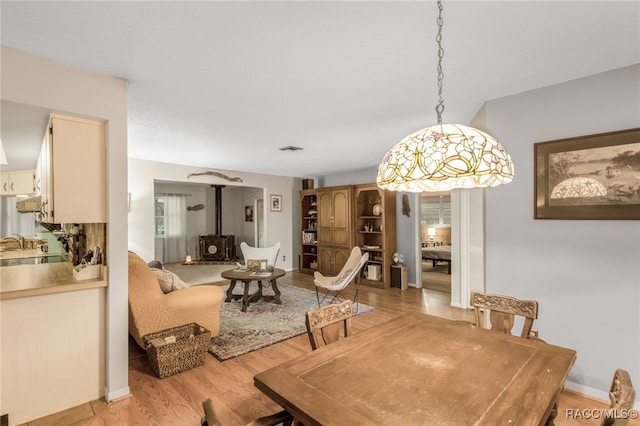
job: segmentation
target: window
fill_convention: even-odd
[[[422,226],[448,226],[451,222],[451,199],[450,195],[441,195],[437,196],[433,196],[421,197],[420,206],[421,222]]]
[[[156,237],[164,237],[165,233],[165,202],[164,197],[156,197],[154,205],[155,217],[155,233]]]

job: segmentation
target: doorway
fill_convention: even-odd
[[[420,194],[420,231],[421,253],[421,280],[422,288],[433,290],[448,294],[449,302],[451,293],[451,192],[432,192]]]
[[[154,184],[155,200],[155,258],[167,262],[182,262],[189,254],[194,261],[203,260],[205,254],[201,244],[201,237],[217,235],[225,237],[233,236],[233,240],[227,237],[227,241],[233,241],[234,249],[229,251],[229,258],[238,256],[241,241],[253,246],[259,241],[259,237],[264,239],[264,215],[261,201],[263,197],[264,188],[241,186],[223,186],[218,193],[216,188],[209,184],[200,183],[164,181],[156,180]],[[181,224],[180,235],[175,237],[173,241],[167,240],[167,224],[179,219]],[[172,197],[181,198],[184,203],[169,211],[166,201]],[[247,206],[251,206],[254,211],[247,215]],[[217,193],[220,197],[220,204],[218,210]],[[170,253],[167,249],[171,249],[174,253]]]
[[[265,247],[265,243],[264,232],[265,228],[264,217],[264,199],[257,199],[255,202],[255,215],[257,219],[256,221],[255,234],[256,232],[255,239],[257,243],[256,247]]]

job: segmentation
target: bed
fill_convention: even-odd
[[[422,247],[422,259],[427,260],[431,260],[433,263],[433,267],[435,267],[437,262],[447,262],[447,273],[451,275],[451,246],[436,246],[434,247]]]

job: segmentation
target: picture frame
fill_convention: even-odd
[[[535,143],[534,148],[534,219],[610,220],[640,220],[640,128],[631,129],[569,138]]]
[[[270,211],[275,212],[281,212],[282,210],[282,195],[276,194],[271,194],[270,197]]]
[[[244,209],[245,222],[253,222],[253,206],[249,205],[246,205]]]

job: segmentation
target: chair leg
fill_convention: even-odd
[[[315,287],[318,304],[318,307],[321,307],[322,304],[326,298],[329,294],[328,292],[325,292],[322,298],[323,299],[320,299],[320,295],[319,293],[318,286]]]
[[[360,281],[359,276],[358,279],[356,281],[356,289],[353,302],[356,304],[355,313],[358,313],[359,305],[358,299],[359,289],[359,283]]]

